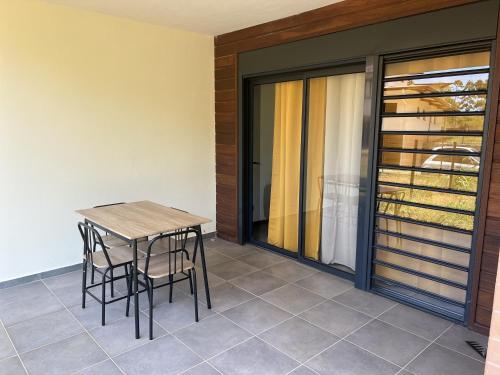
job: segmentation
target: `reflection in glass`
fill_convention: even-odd
[[[477,191],[478,178],[473,176],[464,176],[447,174],[431,173],[416,171],[395,170],[389,169],[380,169],[379,171],[378,178],[379,182],[390,182],[427,187],[473,192]]]
[[[364,73],[357,73],[309,79],[309,111],[307,129],[308,143],[307,147],[306,194],[305,256],[323,263],[333,265],[347,271],[354,272],[355,268],[358,216],[359,186],[365,76]]]
[[[418,98],[393,99],[387,98],[384,101],[384,111],[387,113],[417,113],[424,117],[427,112],[460,112],[483,111],[485,110],[486,100],[486,95],[466,95],[464,96],[434,97]]]
[[[430,132],[449,131],[483,131],[484,116],[429,116],[422,114],[421,116],[411,117],[391,117],[383,118],[382,123],[382,131],[426,131]]]
[[[398,166],[413,167],[444,171],[454,171],[475,172],[479,171],[480,160],[479,157],[473,156],[466,156],[446,155],[437,153],[432,155],[426,154],[395,152],[381,152],[381,163],[385,166],[393,165]],[[453,150],[462,151],[470,151],[463,148],[457,147],[454,149],[443,149],[443,151]]]
[[[485,51],[486,52],[480,52],[456,55],[437,57],[427,59],[413,60],[390,64],[386,65],[385,72],[385,77],[390,78],[411,75],[416,75],[432,73],[436,73],[451,72],[461,70],[468,70],[485,68],[489,68],[489,52]]]
[[[435,150],[457,149],[457,146],[463,147],[472,152],[481,152],[482,137],[434,135],[390,134],[383,134],[381,141],[383,148],[412,149],[411,150]]]

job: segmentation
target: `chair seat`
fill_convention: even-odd
[[[161,238],[154,243],[151,249],[151,256],[154,256],[166,253],[170,250],[169,245],[169,239],[167,238]],[[139,242],[137,246],[138,251],[143,254],[146,255],[147,253],[148,247],[152,241],[151,239],[151,241],[143,242]]]
[[[127,246],[121,246],[108,249],[107,248],[107,252],[111,262],[111,265],[114,267],[128,263],[133,261],[133,253],[131,247]],[[105,255],[103,251],[97,251],[92,253],[92,262],[95,267],[100,268],[104,268],[109,266]]]
[[[106,248],[112,248],[117,247],[128,246],[128,243],[125,241],[112,235],[103,235],[101,237]]]
[[[153,278],[160,278],[185,271],[187,271],[194,268],[194,264],[190,261],[184,258],[181,263],[180,255],[177,256],[177,260],[178,261],[174,262],[174,254],[171,255],[171,272],[169,272],[169,254],[161,254],[150,258],[149,265],[148,273],[148,277]],[[141,259],[138,263],[138,270],[143,273],[145,273],[145,259]]]

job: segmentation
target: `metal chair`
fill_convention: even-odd
[[[172,303],[173,284],[180,281],[189,280],[191,291],[194,295],[195,321],[198,322],[198,304],[197,293],[196,272],[194,262],[189,259],[189,254],[186,248],[186,242],[182,237],[186,238],[189,233],[196,233],[195,229],[187,229],[165,234],[159,236],[150,241],[147,249],[145,258],[139,260],[137,270],[144,275],[144,282],[138,281],[146,290],[148,295],[149,309],[149,339],[153,340],[153,293],[154,289],[168,285],[170,287],[169,296],[169,302]],[[158,251],[153,251],[154,247],[163,243],[167,243],[168,248],[165,253],[159,254]],[[155,280],[168,277],[168,282],[158,285],[154,285]],[[175,274],[181,274],[185,276],[174,281]],[[131,293],[131,282],[129,288],[127,307],[128,306]],[[196,237],[194,259],[198,243],[198,237]]]
[[[128,295],[116,298],[106,301],[106,283],[110,283],[125,278],[127,285],[127,289],[130,293],[131,287],[131,276],[129,272],[133,260],[133,256],[131,247],[127,246],[114,247],[109,249],[104,245],[103,240],[99,232],[90,224],[79,222],[78,227],[83,243],[83,264],[82,287],[82,308],[85,308],[86,296],[88,294],[101,304],[101,325],[105,325],[105,305],[111,303],[127,298],[126,316],[128,315],[130,299]],[[102,274],[102,282],[95,284],[93,281],[90,286],[87,286],[87,271],[89,262],[93,270],[96,270]],[[125,274],[117,277],[113,277],[113,269],[124,266]],[[102,295],[100,299],[91,292],[89,289],[101,286]]]

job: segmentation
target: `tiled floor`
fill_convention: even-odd
[[[186,282],[176,284],[173,304],[167,303],[168,291],[165,287],[156,291],[154,317],[154,341],[147,340],[147,316],[141,312],[142,339],[134,340],[133,317],[126,318],[124,301],[107,306],[107,326],[101,327],[99,304],[90,301],[84,311],[80,305],[80,271],[0,291],[0,374],[103,374],[197,374],[201,375],[222,374],[294,374],[414,374],[465,375],[483,374],[483,360],[463,342],[468,338],[486,344],[486,338],[459,326],[375,295],[354,289],[351,283],[304,266],[293,261],[249,246],[242,247],[218,240],[207,242],[207,258],[213,305],[212,312],[203,304],[204,294],[199,276],[201,306],[199,323],[194,323],[193,302]],[[145,296],[141,295],[141,310],[146,309]],[[123,293],[123,283],[116,288]]]

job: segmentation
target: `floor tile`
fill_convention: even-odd
[[[259,271],[231,280],[231,283],[236,285],[241,288],[250,292],[256,295],[260,295],[285,285],[287,282],[281,279],[277,278],[273,276],[268,273],[261,271]]]
[[[406,367],[411,372],[417,375],[482,375],[484,370],[484,364],[468,357],[435,344],[433,344],[428,348]]]
[[[142,312],[140,315],[140,332],[141,334],[140,339],[135,339],[135,320],[133,316],[112,322],[89,331],[90,333],[95,339],[110,356],[113,356],[143,344],[149,341],[149,332],[148,319]],[[166,334],[166,333],[161,327],[154,323],[153,326],[153,337],[156,338],[160,337]]]
[[[225,283],[210,289],[210,294],[211,298],[212,308],[213,309],[218,312],[222,312],[228,309],[254,298],[255,297],[251,294],[229,283]],[[204,294],[198,296],[203,303],[206,303],[206,298]]]
[[[210,363],[216,367],[221,373],[229,375],[249,375],[251,374],[260,375],[264,374],[269,375],[285,375],[300,364],[257,338],[253,338],[229,350],[210,360]]]
[[[206,319],[178,331],[173,334],[177,337],[195,352],[200,355],[205,359],[217,354],[237,344],[250,337],[250,334],[227,319],[219,315]]]
[[[301,362],[304,362],[336,342],[339,338],[299,318],[292,318],[277,326],[266,331],[259,335],[259,337],[293,358]]]
[[[391,362],[403,367],[430,343],[423,339],[407,332],[380,321],[374,320],[346,338],[348,341],[357,345]]]
[[[293,314],[298,314],[326,300],[322,297],[297,286],[289,284],[281,288],[277,289],[260,296],[265,300]]]
[[[26,372],[19,359],[17,356],[15,356],[0,361],[0,375],[26,375]]]
[[[56,342],[82,332],[83,330],[79,323],[75,319],[67,310],[61,310],[56,312],[44,315],[18,323],[7,328],[10,336],[15,346],[19,353],[23,353],[50,343]]]
[[[16,353],[14,349],[6,331],[0,321],[0,360],[16,355]]]
[[[227,262],[221,263],[214,266],[210,267],[210,272],[215,274],[217,276],[226,280],[234,279],[234,278],[242,276],[249,273],[257,271],[258,269],[245,263],[237,260]]]
[[[480,355],[465,342],[468,341],[474,341],[486,347],[488,343],[488,337],[480,334],[460,325],[454,325],[443,334],[443,335],[439,337],[436,343],[459,352],[470,356],[480,361],[484,361],[484,358]]]
[[[321,375],[329,375],[333,374],[344,375],[358,375],[362,374],[379,375],[394,375],[399,369],[398,367],[345,341],[341,341],[306,363],[306,365]]]
[[[186,372],[182,373],[182,375],[220,375],[220,372],[215,369],[210,365],[206,362],[202,363],[191,369]]]
[[[284,257],[273,254],[269,251],[261,250],[255,250],[255,251],[247,255],[238,258],[238,260],[246,263],[256,268],[260,269],[279,263],[286,261]]]
[[[327,301],[301,314],[300,317],[336,335],[342,337],[350,333],[373,318],[332,301]]]
[[[250,246],[241,246],[237,244],[226,242],[220,243],[210,248],[212,248],[219,253],[232,258],[235,259],[245,255],[250,254],[256,249]]]
[[[101,304],[100,304],[90,298],[84,310],[80,305],[76,305],[68,310],[79,320],[79,322],[88,330],[101,326]],[[106,313],[106,324],[109,324],[117,320],[125,318],[126,306],[126,300],[121,300],[116,302],[106,305],[105,309]],[[133,307],[131,304],[130,313],[133,316]]]
[[[203,360],[172,336],[166,336],[150,342],[140,347],[119,356],[114,359],[117,364],[128,375],[143,374],[154,375],[158,375],[177,374],[194,366]]]
[[[225,316],[230,319],[241,327],[255,334],[262,332],[279,323],[293,316],[292,315],[281,309],[262,300],[257,298],[244,303],[238,306],[221,313]]]
[[[312,268],[301,265],[296,262],[291,260],[287,260],[287,261],[276,264],[269,267],[264,268],[264,271],[274,276],[285,280],[289,282],[294,282],[298,280],[306,277],[318,272]]]
[[[194,323],[195,323],[194,299],[186,296],[179,296],[171,303],[164,303],[154,308],[153,313],[153,319],[168,331],[171,332],[178,330]],[[207,308],[206,305],[199,301],[199,319],[201,320],[216,313]],[[148,315],[147,310],[144,314]]]
[[[352,288],[353,288],[353,282],[325,273],[320,272],[300,280],[295,283],[302,287],[312,291],[326,298],[330,298],[334,296],[342,293]]]
[[[230,261],[234,260],[233,259],[222,254],[215,250],[216,251],[206,252],[205,257],[206,264],[207,268],[210,267],[214,266],[218,264],[223,263]],[[196,262],[197,266],[201,267],[201,257],[200,259],[198,254],[197,257]]]
[[[227,281],[217,276],[210,272],[207,273],[209,287],[210,291],[215,287],[226,282]],[[198,292],[199,296],[205,295],[205,291],[203,274],[201,269],[197,269],[197,280]],[[174,284],[174,289],[177,288],[186,294],[190,294],[190,288],[188,282],[181,282]]]
[[[413,333],[429,340],[433,340],[446,330],[451,324],[450,322],[432,315],[408,306],[402,305],[398,305],[380,316],[378,319]]]
[[[8,326],[30,319],[49,313],[64,309],[64,306],[52,295],[47,295],[44,294],[27,299],[15,300],[6,304],[0,304],[0,320],[2,320],[5,326]]]
[[[369,292],[353,288],[345,292],[332,298],[334,300],[373,317],[377,316],[386,311],[397,304],[396,302]]]
[[[50,295],[50,291],[46,287],[41,281],[38,281],[30,283],[3,289],[0,289],[0,304],[6,304],[14,301],[18,301],[24,299],[30,299],[39,296],[43,295],[47,296]]]
[[[49,374],[53,375],[68,374],[90,366],[95,363],[101,362],[108,357],[85,332],[79,335],[54,343],[21,355],[21,357],[30,375],[35,375],[40,374],[44,375]]]
[[[107,360],[105,361],[85,369],[75,374],[76,375],[122,375],[122,373],[111,360]]]
[[[304,366],[301,366],[290,373],[289,375],[316,375],[316,373]]]

